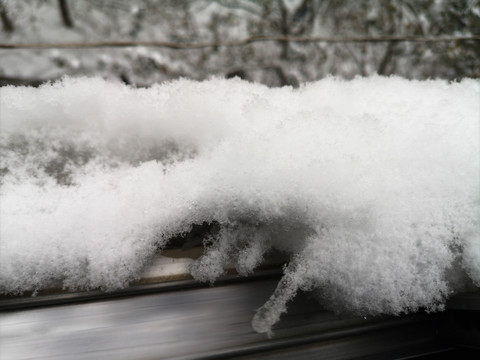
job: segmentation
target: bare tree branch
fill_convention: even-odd
[[[10,18],[9,17],[6,9],[3,3],[0,0],[0,18],[2,21],[3,28],[5,32],[13,32],[14,30],[14,25]]]
[[[347,51],[356,64],[361,75],[364,76],[366,75],[365,67],[365,63],[360,61],[358,58],[347,43],[345,43],[344,46]]]
[[[59,6],[62,20],[63,24],[67,27],[72,28],[74,27],[73,21],[71,17],[67,0],[59,0]]]
[[[165,41],[110,41],[88,42],[64,43],[0,43],[0,49],[57,49],[80,48],[130,47],[160,47],[174,49],[197,49],[213,47],[231,47],[242,46],[258,42],[276,41],[279,42],[313,42],[336,43],[352,43],[407,42],[419,42],[423,43],[434,42],[476,41],[480,41],[480,35],[460,36],[439,36],[435,37],[413,36],[370,36],[348,37],[317,37],[313,36],[301,37],[277,35],[271,36],[256,36],[243,39],[212,42],[186,43],[182,43]]]
[[[386,51],[379,66],[377,73],[380,75],[386,75],[387,66],[388,66],[392,59],[394,54],[395,46],[398,44],[394,42],[390,42],[387,47]]]

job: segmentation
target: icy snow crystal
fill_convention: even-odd
[[[397,314],[423,308],[440,310],[448,295],[480,284],[480,170],[479,161],[480,83],[471,79],[456,83],[375,77],[343,81],[330,78],[295,89],[272,89],[238,80],[178,81],[139,90],[97,79],[68,79],[38,88],[9,87],[0,89],[0,217],[0,293],[16,293],[44,288],[61,281],[65,288],[102,288],[108,291],[123,287],[136,278],[156,250],[165,246],[170,238],[189,230],[193,224],[216,223],[220,228],[206,239],[207,251],[190,269],[197,279],[212,282],[223,273],[224,264],[235,262],[240,273],[246,275],[262,262],[263,255],[273,248],[289,254],[290,261],[276,291],[255,316],[252,324],[257,331],[268,332],[299,289],[313,291],[326,308],[360,314]]]

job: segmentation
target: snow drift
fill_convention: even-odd
[[[170,238],[190,230],[192,224],[218,222],[220,230],[205,239],[206,253],[190,269],[195,278],[212,282],[223,273],[223,265],[233,261],[244,276],[260,264],[265,253],[274,248],[288,254],[290,259],[275,293],[253,318],[255,330],[268,333],[298,289],[313,291],[327,308],[359,314],[397,314],[424,308],[436,311],[452,293],[480,285],[480,162],[479,155],[480,83],[471,79],[456,83],[375,77],[346,81],[330,78],[295,89],[274,89],[237,80],[177,81],[139,90],[95,78],[67,79],[38,88],[10,87],[0,89],[0,172],[1,176],[0,293],[15,293],[45,288],[61,280],[65,288],[101,288],[108,291],[124,287],[140,273],[155,251],[166,246]]]

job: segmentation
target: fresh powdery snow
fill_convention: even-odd
[[[0,157],[1,192],[0,293],[13,294],[42,289],[61,282],[65,288],[113,290],[127,286],[170,239],[190,230],[193,224],[215,223],[219,230],[205,240],[207,253],[189,268],[195,279],[212,282],[223,273],[224,265],[234,262],[243,276],[262,263],[263,255],[273,248],[285,253],[290,260],[274,294],[256,314],[252,326],[259,332],[269,332],[298,290],[312,291],[323,306],[333,310],[361,315],[396,314],[422,309],[439,310],[451,294],[480,286],[480,81],[411,81],[394,77],[372,77],[345,81],[329,78],[294,89],[286,87],[274,89],[238,80],[215,79],[203,82],[180,80],[139,90],[97,78],[70,78],[38,88],[8,87],[0,89]]]

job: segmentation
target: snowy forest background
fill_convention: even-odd
[[[345,37],[354,36],[419,36],[423,37],[480,35],[480,1],[476,0],[395,0],[391,1],[292,0],[251,1],[245,0],[217,1],[197,0],[140,0],[136,1],[120,0],[26,0],[22,1],[0,0],[0,43],[7,44],[31,43],[52,44],[75,42],[118,41],[167,41],[181,43],[216,42],[264,35]],[[66,75],[99,75],[108,79],[117,79],[135,86],[143,86],[180,77],[201,80],[212,76],[227,77],[235,76],[273,86],[296,85],[333,75],[348,79],[375,74],[387,75],[394,74],[411,79],[443,78],[448,80],[480,77],[480,47],[477,41],[464,41],[436,42],[341,42],[337,43],[309,42],[302,43],[273,41],[253,43],[235,47],[213,47],[185,50],[150,47],[58,49],[0,49],[0,84],[37,84]]]

